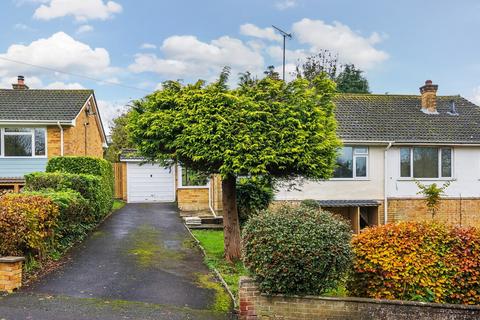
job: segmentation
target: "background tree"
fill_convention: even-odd
[[[320,53],[307,57],[305,61],[301,63],[300,60],[297,64],[296,71],[292,74],[297,77],[304,78],[310,81],[320,74],[325,74],[337,84],[337,91],[343,93],[370,93],[368,81],[363,75],[363,71],[359,69],[353,64],[340,65],[338,61],[338,55],[334,54],[327,50],[322,50]]]
[[[172,160],[194,170],[210,174],[222,174],[222,197],[224,224],[225,256],[228,261],[238,260],[241,255],[239,222],[236,198],[236,185],[238,176],[256,176],[294,178],[324,179],[332,175],[339,141],[336,136],[336,124],[332,99],[335,93],[335,84],[323,74],[310,81],[303,79],[297,79],[289,83],[267,77],[231,91],[226,85],[229,70],[225,69],[217,82],[207,85],[202,80],[190,85],[183,85],[178,82],[165,82],[163,89],[135,102],[128,126],[129,132],[139,151],[147,158],[169,165]]]
[[[344,93],[369,93],[369,87],[368,80],[361,74],[364,72],[358,69],[352,64],[347,64],[343,66],[343,70],[340,73],[336,78],[335,81],[337,84],[337,91]]]
[[[114,119],[112,125],[110,126],[111,134],[111,142],[105,152],[105,159],[106,159],[112,162],[117,162],[122,149],[127,148],[135,148],[134,144],[128,140],[128,136],[127,134],[126,127],[128,123],[128,118],[129,114],[130,113],[126,112]]]

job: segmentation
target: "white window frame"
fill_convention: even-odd
[[[177,178],[177,188],[182,189],[203,189],[210,188],[210,180],[208,177],[207,181],[207,184],[203,186],[187,186],[189,185],[184,186],[182,177],[183,175],[183,169],[181,166],[177,166],[178,177]]]
[[[0,152],[0,158],[11,159],[18,159],[41,158],[48,158],[48,140],[47,127],[35,127],[13,126],[11,127],[4,127],[0,128],[0,141],[1,145]],[[5,138],[4,140],[5,135],[11,136],[16,135],[26,135],[31,134],[32,144],[32,156],[6,156],[5,153]],[[45,155],[35,155],[35,129],[43,129],[45,135],[44,140],[45,138]],[[6,132],[5,129],[29,129],[31,132]]]
[[[332,178],[329,180],[338,181],[367,180],[369,180],[369,148],[368,146],[356,145],[354,146],[350,145],[346,145],[343,147],[351,147],[352,149],[352,162],[353,160],[352,169],[352,177],[344,178]],[[356,175],[356,158],[358,158],[359,157],[365,157],[366,159],[366,176],[362,176],[358,177]],[[356,148],[365,148],[367,152],[363,153],[356,153]]]
[[[399,170],[399,180],[426,180],[424,181],[433,180],[437,180],[441,181],[448,180],[455,180],[454,166],[454,162],[455,156],[454,157],[455,148],[447,146],[425,146],[400,146],[399,153],[400,157],[399,158],[398,166]],[[424,147],[431,148],[437,148],[438,156],[438,177],[434,178],[430,178],[426,177],[425,178],[413,177],[413,170],[414,172],[413,163],[413,152],[414,148],[426,148]],[[410,175],[407,177],[401,176],[401,149],[405,148],[410,148]],[[450,177],[446,177],[442,176],[442,149],[451,149],[451,173]]]

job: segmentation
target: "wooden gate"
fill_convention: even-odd
[[[117,199],[121,199],[126,200],[126,191],[127,193],[126,186],[126,163],[114,163],[114,167],[115,189],[115,198]]]

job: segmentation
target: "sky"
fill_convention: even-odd
[[[10,88],[18,75],[24,75],[26,83],[32,88],[94,89],[102,117],[107,126],[113,118],[124,110],[132,100],[141,98],[159,88],[163,81],[181,79],[185,84],[200,79],[210,81],[215,80],[224,65],[232,68],[232,85],[237,79],[238,73],[248,71],[260,76],[268,65],[275,65],[280,72],[282,61],[282,37],[270,26],[275,25],[291,33],[293,38],[287,41],[287,72],[294,70],[296,64],[307,57],[325,49],[337,54],[341,63],[353,63],[365,72],[372,93],[418,94],[418,88],[428,79],[439,85],[439,95],[459,94],[480,104],[480,43],[478,36],[480,28],[480,0],[425,0],[421,1],[353,0],[173,0],[1,0],[0,5],[0,88]]]

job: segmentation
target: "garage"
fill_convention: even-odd
[[[175,175],[174,168],[164,168],[156,164],[132,162],[126,162],[126,186],[127,202],[133,203],[167,202],[175,202]]]

